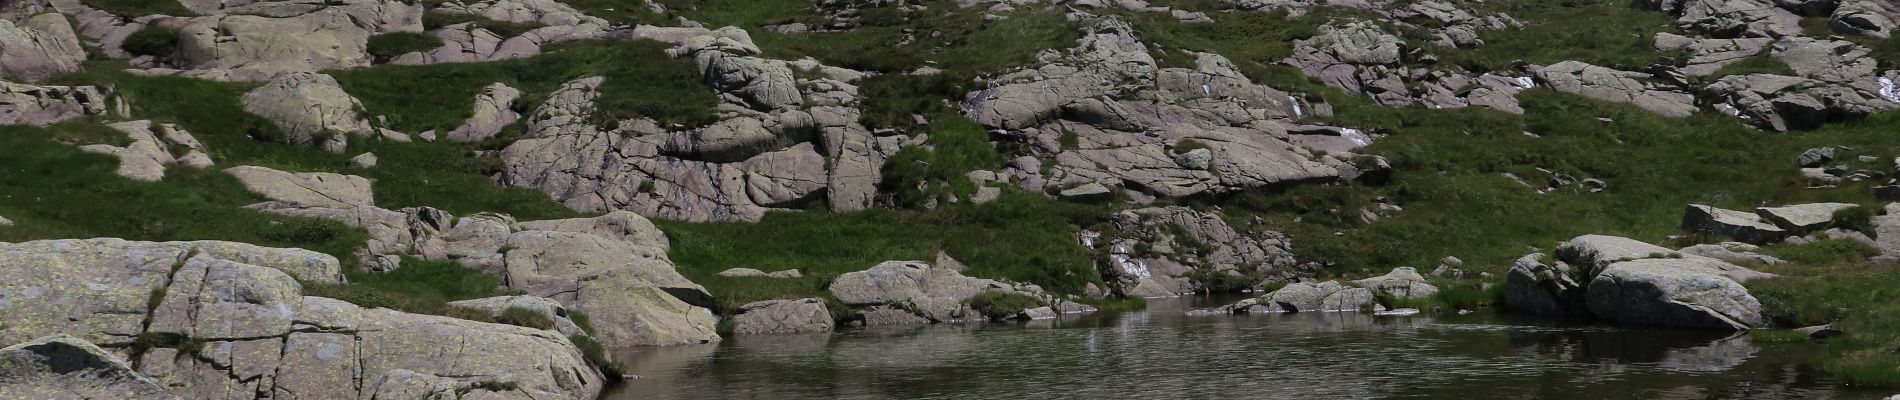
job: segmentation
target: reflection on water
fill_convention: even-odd
[[[723,344],[623,351],[617,355],[640,376],[613,390],[607,399],[848,398],[858,399],[1125,398],[1261,398],[1660,399],[1877,399],[1881,393],[1846,392],[1819,376],[1819,372],[1803,362],[1808,346],[1752,344],[1747,336],[1692,331],[1615,329],[1488,313],[1459,316],[1377,317],[1355,313],[1196,317],[1183,316],[1188,301],[1151,301],[1149,312],[1100,315],[1026,324],[956,325],[850,330],[831,335],[734,338]]]

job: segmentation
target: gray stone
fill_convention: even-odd
[[[1777,242],[1789,236],[1789,232],[1765,221],[1759,216],[1755,214],[1701,205],[1691,204],[1686,209],[1681,227],[1686,230],[1716,234],[1744,242],[1764,244]]]
[[[46,13],[24,18],[16,21],[0,17],[0,78],[17,79],[32,82],[56,75],[78,71],[87,58],[87,54],[65,16],[57,13]]]
[[[108,109],[108,97],[96,86],[41,86],[16,83],[0,80],[0,125],[22,125],[42,127],[81,117],[106,115],[113,110]]]
[[[1679,89],[1645,81],[1650,79],[1650,74],[1616,70],[1577,61],[1567,61],[1544,67],[1536,73],[1538,79],[1555,90],[1603,101],[1629,103],[1658,114],[1670,117],[1686,117],[1697,111],[1693,95]]]
[[[150,378],[140,375],[119,357],[86,341],[66,335],[54,335],[22,342],[0,349],[0,393],[0,397],[18,399],[116,399],[139,400],[174,400],[178,398]]]
[[[370,180],[358,176],[329,173],[293,173],[255,166],[240,166],[224,170],[228,174],[234,176],[250,191],[272,200],[310,206],[340,208],[346,208],[375,205]]]
[[[1871,50],[1846,40],[1834,40],[1799,37],[1785,38],[1774,44],[1771,56],[1789,66],[1799,76],[1811,78],[1827,82],[1851,82],[1869,80],[1874,76],[1877,66],[1875,60],[1869,56]]]
[[[1843,0],[1830,17],[1828,26],[1835,32],[1879,38],[1887,38],[1891,36],[1895,26],[1894,18],[1897,8],[1890,2],[1875,0]]]
[[[1832,226],[1833,216],[1836,212],[1859,207],[1859,205],[1847,203],[1812,203],[1770,207],[1757,208],[1756,213],[1761,216],[1764,221],[1770,222],[1796,236],[1824,230]]]
[[[1821,167],[1825,164],[1832,161],[1837,154],[1838,148],[1830,146],[1824,147],[1812,148],[1805,151],[1798,157],[1797,165],[1804,168],[1814,168]]]
[[[1354,285],[1366,288],[1378,293],[1400,298],[1413,299],[1422,299],[1430,297],[1438,292],[1438,288],[1426,282],[1425,278],[1412,267],[1399,267],[1382,276],[1352,281]]]
[[[1591,312],[1600,318],[1623,324],[1741,330],[1766,325],[1766,320],[1761,314],[1760,303],[1738,282],[1709,267],[1709,263],[1722,264],[1715,261],[1687,259],[1645,259],[1612,264],[1594,278],[1586,291],[1586,301]]]
[[[733,333],[737,335],[763,335],[831,332],[834,322],[822,299],[814,298],[794,300],[771,300],[749,303],[740,307],[740,313],[733,317]]]
[[[1773,42],[1773,38],[1752,38],[1718,39],[1697,38],[1679,35],[1667,32],[1661,32],[1656,35],[1655,44],[1656,50],[1668,52],[1684,52],[1687,56],[1686,65],[1679,70],[1684,74],[1690,76],[1709,76],[1729,65],[1743,61],[1759,54]]]
[[[1506,275],[1506,293],[1504,305],[1510,309],[1542,315],[1567,315],[1580,314],[1585,311],[1583,302],[1584,288],[1578,279],[1578,273],[1562,262],[1550,265],[1543,262],[1543,254],[1535,253],[1520,257]]]

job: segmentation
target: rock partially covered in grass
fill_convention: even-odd
[[[494,297],[449,302],[448,306],[472,311],[485,315],[500,323],[555,331],[564,336],[592,336],[571,317],[572,313],[556,301],[547,298],[531,296],[498,296]]]
[[[750,303],[740,306],[740,313],[733,317],[733,333],[737,335],[768,335],[830,332],[835,324],[823,300],[815,298],[792,300],[769,300]]]
[[[1775,0],[1694,0],[1690,1],[1664,1],[1659,3],[1676,6],[1664,9],[1680,16],[1675,25],[1684,30],[1701,32],[1713,37],[1724,38],[1751,37],[1768,37],[1775,38],[1800,35],[1801,31],[1800,17],[1792,12],[1778,7]]]
[[[1728,114],[1736,116],[1757,127],[1778,131],[1813,129],[1825,122],[1851,119],[1900,107],[1888,93],[1884,93],[1876,79],[1868,79],[1852,83],[1830,83],[1806,78],[1766,74],[1750,74],[1724,77],[1706,88],[1707,92],[1722,99],[1716,108]],[[1879,78],[1891,80],[1893,73],[1888,73]]]
[[[1617,70],[1577,61],[1566,61],[1541,68],[1536,73],[1538,80],[1557,91],[1604,101],[1628,103],[1658,114],[1670,117],[1687,117],[1697,110],[1693,95],[1681,89],[1654,82],[1652,74]]]
[[[249,190],[271,200],[318,207],[349,208],[375,205],[370,180],[358,176],[329,173],[291,173],[258,166],[240,166],[228,169],[224,172],[237,178]]]
[[[87,56],[66,16],[56,13],[44,13],[17,21],[0,18],[0,78],[19,79],[31,82],[61,74],[79,71]]]
[[[136,372],[124,360],[89,342],[66,335],[53,335],[19,343],[0,349],[0,377],[0,397],[23,399],[115,399],[138,400],[174,400],[178,398],[157,382]]]
[[[1714,39],[1689,37],[1667,32],[1658,32],[1655,38],[1655,48],[1660,51],[1676,51],[1685,53],[1689,58],[1685,61],[1687,65],[1679,70],[1684,74],[1690,76],[1709,76],[1729,65],[1744,61],[1761,53],[1775,40],[1771,38],[1752,38]]]
[[[498,82],[484,87],[482,93],[476,96],[473,114],[459,126],[446,134],[449,140],[460,142],[477,142],[491,138],[500,133],[503,128],[509,126],[521,117],[513,108],[515,102],[521,95],[521,91]]]
[[[359,101],[345,92],[335,78],[325,74],[302,72],[279,75],[264,85],[244,94],[244,111],[269,119],[280,128],[286,136],[283,141],[297,145],[318,147],[334,152],[340,152],[346,149],[350,135],[367,136],[378,134],[361,114],[363,107]]]
[[[1544,263],[1544,254],[1535,253],[1519,257],[1507,274],[1504,306],[1510,309],[1542,315],[1573,315],[1585,313],[1583,298],[1584,292],[1583,282],[1579,282],[1579,273],[1563,262]]]
[[[1412,267],[1397,267],[1385,275],[1352,281],[1354,285],[1366,288],[1378,293],[1399,298],[1412,299],[1421,299],[1428,298],[1438,293],[1438,288],[1426,282],[1425,278]]]
[[[120,159],[120,165],[114,174],[138,181],[155,182],[164,178],[166,166],[179,165],[197,168],[207,168],[214,164],[202,143],[177,125],[140,120],[114,123],[107,126],[126,134],[132,142],[124,147],[105,144],[97,144],[82,146],[83,151],[113,156]]]

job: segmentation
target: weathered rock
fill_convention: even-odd
[[[1519,258],[1507,274],[1505,304],[1510,309],[1542,315],[1571,315],[1584,313],[1584,287],[1578,280],[1579,274],[1562,261],[1550,266],[1542,261],[1543,254],[1535,253]]]
[[[658,228],[649,220],[635,213],[623,211],[613,211],[597,217],[522,222],[518,224],[521,230],[537,230],[586,233],[643,246],[648,246],[664,250],[670,248],[670,243],[664,232]]]
[[[1426,282],[1424,277],[1411,267],[1399,267],[1382,276],[1352,281],[1354,285],[1366,288],[1376,292],[1400,298],[1413,299],[1421,299],[1430,297],[1438,292],[1438,288]]]
[[[570,6],[554,0],[457,0],[440,3],[438,11],[445,13],[474,15],[497,21],[524,23],[533,23],[556,26],[579,25],[608,25],[607,21],[586,14]]]
[[[1723,276],[1721,272],[1709,267],[1709,263],[1724,264],[1716,261],[1688,259],[1645,259],[1611,264],[1591,281],[1585,295],[1588,306],[1592,313],[1600,318],[1624,324],[1743,330],[1763,325],[1767,322],[1761,314],[1760,303],[1738,282]]]
[[[829,289],[835,297],[847,305],[860,306],[891,305],[914,311],[920,316],[936,322],[954,321],[972,317],[964,314],[962,303],[975,295],[986,292],[1021,293],[1020,289],[1013,285],[988,279],[966,277],[955,271],[932,267],[928,264],[916,261],[888,261],[866,270],[843,274],[834,279]]]
[[[65,335],[53,335],[19,343],[0,349],[0,397],[20,399],[94,399],[171,400],[179,398],[151,379],[139,374],[117,356],[86,341]]]
[[[588,314],[604,342],[616,346],[657,346],[719,342],[720,338],[716,330],[719,318],[708,309],[691,305],[668,292],[645,282],[624,269],[617,269],[580,282],[572,300],[565,303]]]
[[[240,166],[224,170],[228,174],[234,176],[251,191],[271,200],[318,207],[347,208],[375,205],[370,180],[358,176],[329,173],[292,173],[255,166]]]
[[[664,248],[613,239],[588,233],[534,230],[528,230],[510,234],[505,241],[505,281],[510,288],[522,290],[532,295],[549,296],[571,292],[595,275],[616,275],[673,293],[689,303],[704,306],[711,305],[711,297],[703,287],[681,276],[666,257]]]
[[[1688,0],[1679,2],[1681,18],[1675,24],[1685,30],[1701,32],[1719,38],[1756,37],[1781,37],[1798,35],[1801,31],[1800,16],[1776,6],[1773,0]]]
[[[793,300],[771,300],[749,303],[740,307],[740,314],[733,317],[733,333],[737,335],[764,335],[831,332],[834,322],[822,299],[814,298]]]
[[[1772,265],[1785,263],[1784,261],[1772,256],[1757,253],[1761,248],[1752,244],[1733,242],[1725,242],[1717,244],[1703,244],[1686,247],[1680,250],[1683,254],[1711,258],[1739,265]]]
[[[1891,36],[1895,27],[1894,17],[1899,10],[1890,2],[1875,0],[1843,0],[1830,17],[1828,26],[1835,32],[1879,38],[1887,38]]]
[[[14,125],[45,126],[81,117],[106,115],[113,110],[108,107],[108,98],[95,86],[40,86],[14,83],[0,80],[0,125]]]
[[[1059,194],[1063,198],[1075,201],[1104,201],[1113,198],[1112,190],[1106,186],[1099,183],[1089,183],[1072,188],[1062,190]]]
[[[1555,90],[1603,101],[1628,103],[1665,116],[1674,117],[1685,117],[1694,113],[1696,109],[1693,96],[1685,91],[1655,83],[1647,83],[1643,81],[1651,78],[1650,74],[1616,70],[1577,61],[1567,61],[1545,67],[1536,73],[1538,80]]]
[[[1673,250],[1628,238],[1600,235],[1582,235],[1565,242],[1556,251],[1557,259],[1583,269],[1585,277],[1594,276],[1605,268],[1612,264],[1624,261],[1654,258],[1667,258],[1678,253]]]
[[[1684,74],[1690,76],[1703,76],[1712,75],[1724,67],[1758,55],[1775,40],[1768,38],[1711,39],[1689,37],[1661,31],[1656,36],[1654,45],[1658,51],[1675,51],[1684,53],[1688,57],[1685,61],[1686,65],[1679,70]]]
[[[449,302],[449,306],[480,312],[495,318],[500,318],[510,310],[524,310],[547,319],[555,325],[550,329],[564,336],[589,336],[584,329],[569,317],[569,311],[556,301],[547,298],[531,296],[499,296],[486,298]]]
[[[264,117],[272,121],[287,135],[285,140],[292,144],[318,147],[335,152],[342,152],[347,147],[349,135],[373,136],[376,132],[361,114],[363,107],[360,102],[343,91],[339,83],[332,76],[316,73],[288,73],[276,77],[266,84],[245,94],[243,100],[245,111]]]
[[[1681,227],[1686,230],[1716,234],[1744,242],[1763,244],[1777,242],[1789,236],[1790,232],[1765,221],[1759,216],[1755,214],[1703,205],[1691,204],[1686,209]]]
[[[421,4],[406,3],[399,0],[335,0],[320,2],[305,0],[183,0],[179,2],[192,12],[203,15],[253,15],[277,18],[289,18],[315,13],[339,12],[348,15],[357,26],[374,33],[403,32],[421,32],[424,28],[422,23],[423,9]]]
[[[214,164],[202,144],[189,133],[173,124],[155,124],[150,121],[141,120],[115,123],[107,126],[126,134],[132,142],[125,146],[115,146],[104,144],[83,145],[80,150],[113,156],[120,159],[120,165],[115,174],[138,181],[153,182],[162,180],[167,165],[182,165],[199,168],[209,167]]]
[[[449,140],[461,142],[476,142],[491,138],[500,133],[502,129],[518,120],[521,116],[511,108],[522,93],[518,90],[498,82],[484,87],[483,92],[476,97],[473,115],[459,126],[445,135]]]
[[[17,79],[32,82],[56,75],[78,71],[87,56],[66,16],[56,13],[46,13],[28,17],[18,22],[0,17],[0,78]]]
[[[1791,235],[1798,236],[1827,229],[1832,225],[1834,212],[1860,207],[1856,204],[1844,203],[1812,203],[1772,207],[1757,208],[1756,212],[1765,221],[1770,222],[1787,231]]]
[[[1829,146],[1827,147],[1811,148],[1803,152],[1798,158],[1797,165],[1804,168],[1813,168],[1820,167],[1833,160],[1839,148]]]
[[[234,80],[263,80],[287,72],[312,72],[322,70],[368,66],[372,59],[366,52],[367,41],[371,32],[357,25],[351,15],[340,10],[328,9],[288,18],[275,18],[258,15],[217,15],[193,18],[179,30],[180,47],[174,61],[182,68],[193,70],[218,70],[224,72],[224,78]]]
[[[1728,114],[1737,116],[1758,127],[1779,131],[1814,128],[1825,122],[1851,119],[1900,107],[1888,90],[1883,90],[1878,81],[1866,80],[1852,84],[1829,83],[1805,78],[1763,74],[1751,74],[1724,77],[1706,88],[1707,92],[1724,100],[1715,108]]]
[[[1334,281],[1328,281],[1317,284],[1299,283],[1291,283],[1275,291],[1254,299],[1244,300],[1233,305],[1234,311],[1242,313],[1278,313],[1358,311],[1368,309],[1376,311],[1385,309],[1377,303],[1375,296],[1370,289],[1346,287]]]
[[[349,162],[353,167],[366,169],[369,168],[374,168],[378,163],[378,157],[373,153],[367,153],[367,152],[351,158]]]
[[[1832,40],[1801,37],[1792,37],[1782,39],[1774,44],[1771,56],[1789,66],[1797,75],[1827,82],[1852,82],[1872,79],[1877,67],[1875,60],[1869,56],[1871,50],[1846,40]]]

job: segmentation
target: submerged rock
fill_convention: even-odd
[[[764,335],[831,332],[834,322],[822,299],[814,298],[793,300],[771,300],[749,303],[740,307],[740,313],[733,317],[733,333],[737,335]]]

